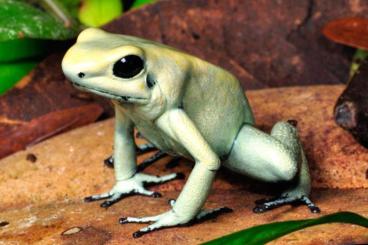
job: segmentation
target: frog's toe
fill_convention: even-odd
[[[296,201],[297,198],[295,197],[282,196],[274,198],[258,200],[254,203],[256,203],[256,207],[253,210],[254,213],[260,213],[268,211],[287,204],[290,204]]]
[[[131,217],[124,217],[119,220],[120,225],[121,224],[134,223],[149,223],[153,222],[153,223],[133,233],[133,237],[136,238],[140,237],[143,235],[156,230],[164,228],[176,226],[185,224],[189,222],[189,221],[184,220],[179,216],[172,210],[169,211],[156,216],[152,216],[139,218]]]
[[[202,210],[199,214],[192,218],[188,217],[185,215],[180,215],[171,210],[162,214],[156,216],[144,217],[140,218],[130,217],[122,217],[119,221],[120,224],[137,223],[149,223],[153,222],[153,223],[133,233],[133,237],[136,238],[141,237],[141,236],[150,232],[164,228],[187,225],[195,223],[212,218],[214,218],[221,214],[230,212],[233,210],[227,207],[221,207],[223,208],[218,208],[210,210]],[[175,200],[170,200],[169,203],[172,207],[175,203]]]
[[[309,208],[312,213],[320,213],[321,211],[319,207],[315,205],[315,203],[310,200],[307,196],[303,196],[297,201],[305,205]]]
[[[155,216],[151,216],[138,218],[136,217],[123,217],[119,219],[119,223],[121,224],[134,223],[144,223],[155,222],[159,220],[159,218],[163,215],[159,215]]]
[[[284,205],[290,204],[294,205],[296,204],[298,205],[303,204],[307,206],[313,214],[314,213],[319,213],[320,209],[305,195],[297,196],[290,196],[284,195],[276,198],[257,200],[256,202],[256,206],[253,210],[254,213],[260,213],[268,211]]]
[[[143,170],[151,165],[157,161],[167,156],[168,154],[164,152],[159,150],[155,154],[150,157],[146,159],[137,166],[137,171],[139,172],[143,171]]]
[[[220,215],[225,213],[229,213],[233,211],[231,208],[225,206],[225,207],[218,208],[207,210],[203,210],[197,215],[195,220],[193,221],[195,222],[199,222],[210,219],[215,218]]]
[[[105,201],[100,204],[100,207],[105,208],[107,208],[111,206],[119,201],[128,194],[120,193],[115,193],[117,194],[113,194],[109,199]]]
[[[160,229],[164,227],[167,227],[163,221],[162,223],[162,219],[166,214],[167,213],[163,213],[163,214],[155,216],[143,217],[139,218],[131,217],[123,217],[119,219],[119,223],[121,224],[136,223],[147,223],[154,222],[154,223],[137,231],[133,233],[133,238],[138,238],[142,236],[147,233]]]
[[[113,195],[109,192],[106,192],[106,193],[94,195],[89,196],[84,198],[84,201],[87,202],[91,202],[100,200],[109,198]]]
[[[162,176],[157,176],[144,174],[140,174],[139,178],[141,182],[147,183],[158,184],[173,180],[178,179],[184,179],[185,177],[185,175],[184,174],[179,172],[180,173],[174,173]]]
[[[234,211],[230,208],[225,206],[226,207],[222,207],[213,209],[206,210],[206,209],[203,210],[198,214],[197,215],[193,221],[194,222],[198,222],[206,220],[213,218],[215,218],[219,215],[226,213],[228,213]],[[171,198],[168,202],[169,205],[173,208],[176,202],[176,200],[172,199]]]
[[[133,237],[136,238],[138,238],[144,235],[145,234],[150,233],[150,232],[164,228],[166,226],[164,226],[158,222],[154,223],[133,233]]]
[[[144,188],[141,188],[135,191],[136,194],[140,194],[146,196],[148,196],[156,198],[162,197],[162,194],[158,192],[151,191]]]

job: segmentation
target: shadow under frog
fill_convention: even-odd
[[[254,127],[254,119],[251,109],[238,80],[230,73],[205,61],[162,44],[130,36],[111,34],[98,29],[89,28],[83,31],[79,36],[76,43],[66,53],[62,63],[62,69],[69,80],[78,88],[111,99],[115,109],[114,166],[116,183],[109,192],[88,197],[86,201],[108,199],[101,206],[108,207],[127,195],[136,194],[157,197],[161,194],[146,189],[144,185],[148,183],[162,183],[182,176],[176,173],[163,176],[152,176],[137,170],[136,157],[136,147],[133,130],[135,127],[151,144],[137,148],[156,147],[162,152],[178,157],[184,157],[194,161],[195,165],[184,187],[176,201],[172,200],[170,210],[158,215],[147,217],[125,217],[120,219],[120,223],[152,223],[133,234],[134,238],[161,228],[188,224],[228,210],[226,207],[209,210],[203,209],[217,171],[221,165],[235,172],[270,183],[287,181],[291,184],[277,198],[257,202],[254,212],[263,212],[281,205],[299,202],[306,204],[313,213],[320,210],[309,200],[310,188],[310,178],[307,161],[297,134],[296,121],[282,121],[275,124],[269,135]]]

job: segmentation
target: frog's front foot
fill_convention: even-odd
[[[166,212],[156,216],[144,217],[140,218],[130,217],[124,217],[120,218],[119,222],[120,224],[135,223],[153,223],[133,233],[133,237],[136,238],[140,237],[145,234],[159,229],[177,226],[183,226],[195,223],[212,218],[214,218],[221,214],[231,212],[233,210],[227,207],[219,208],[208,210],[203,210],[198,214],[193,217],[189,217],[184,213],[182,214],[172,209]],[[169,203],[173,208],[175,201],[174,200],[170,200]]]
[[[100,204],[101,207],[107,208],[119,201],[123,198],[129,195],[133,194],[137,194],[154,197],[161,197],[161,193],[151,191],[146,189],[144,185],[149,183],[158,184],[172,180],[177,179],[183,179],[184,175],[181,173],[175,173],[159,177],[159,176],[148,175],[141,173],[137,173],[129,179],[118,181],[112,189],[108,192],[101,194],[89,196],[84,199],[85,202],[90,202],[104,199],[108,199]]]
[[[265,211],[271,210],[278,207],[289,204],[295,204],[300,205],[298,204],[306,205],[312,213],[318,213],[321,211],[320,210],[306,195],[296,196],[281,195],[281,196],[275,198],[258,200],[255,202],[256,206],[253,210],[253,212],[258,213],[267,212]]]

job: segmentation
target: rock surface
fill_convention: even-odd
[[[149,234],[139,239],[132,239],[131,234],[142,226],[137,224],[118,225],[118,218],[122,216],[140,216],[156,214],[168,210],[167,200],[177,197],[185,181],[177,180],[150,188],[162,192],[163,198],[156,199],[139,196],[128,197],[107,210],[101,209],[97,203],[82,203],[82,197],[108,190],[113,184],[113,170],[104,166],[102,162],[112,151],[112,143],[113,121],[109,120],[68,132],[10,156],[0,161],[0,225],[0,242],[7,244],[19,242],[25,244],[38,242],[42,244],[119,244],[171,244],[175,243],[188,244],[197,244],[242,229],[258,224],[290,219],[312,218],[319,216],[310,213],[306,207],[295,207],[287,206],[262,214],[251,213],[255,200],[265,197],[264,192],[270,186],[251,181],[225,170],[220,172],[213,186],[212,192],[206,204],[207,207],[230,206],[235,212],[189,227],[168,229]],[[335,85],[270,89],[247,92],[259,126],[267,131],[279,119],[297,119],[301,138],[310,162],[314,188],[312,198],[322,209],[322,215],[339,211],[352,211],[368,217],[368,186],[366,176],[368,165],[368,151],[354,142],[352,137],[333,123],[332,110],[336,96],[342,91],[343,86]],[[316,227],[293,233],[275,241],[274,244],[325,244],[368,243],[367,230],[357,226],[342,224],[331,224]],[[180,161],[179,165],[171,169],[164,168],[170,158],[165,158],[146,169],[146,173],[161,174],[173,172],[183,172],[188,176],[193,164],[185,160]],[[138,162],[142,161],[148,154],[139,157]]]
[[[313,218],[319,216],[310,213],[305,207],[292,208],[287,206],[262,214],[255,214],[251,211],[254,206],[254,201],[262,196],[243,190],[216,190],[211,193],[206,206],[212,208],[226,205],[233,208],[234,212],[220,216],[216,218],[193,226],[167,229],[148,234],[138,239],[132,238],[132,233],[143,227],[143,224],[134,224],[120,225],[117,220],[123,216],[146,216],[160,213],[169,209],[167,202],[170,198],[176,198],[179,193],[178,191],[170,191],[164,192],[164,197],[159,199],[137,196],[130,197],[123,200],[106,210],[99,207],[98,203],[84,203],[79,199],[61,201],[15,209],[11,209],[1,212],[1,221],[6,221],[10,224],[0,228],[0,242],[7,244],[18,242],[22,244],[32,244],[37,242],[41,244],[156,244],[198,244],[255,225],[283,220]],[[273,244],[330,244],[364,244],[368,243],[367,229],[349,224],[329,224],[314,227],[293,233],[273,242]],[[347,210],[368,216],[367,199],[368,189],[358,190],[315,190],[313,197],[323,211],[321,215],[336,212],[340,210]]]

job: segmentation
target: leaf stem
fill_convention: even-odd
[[[46,11],[51,14],[55,17],[63,22],[65,27],[69,28],[73,26],[75,23],[75,22],[69,13],[63,5],[57,0],[37,0],[36,2]]]

